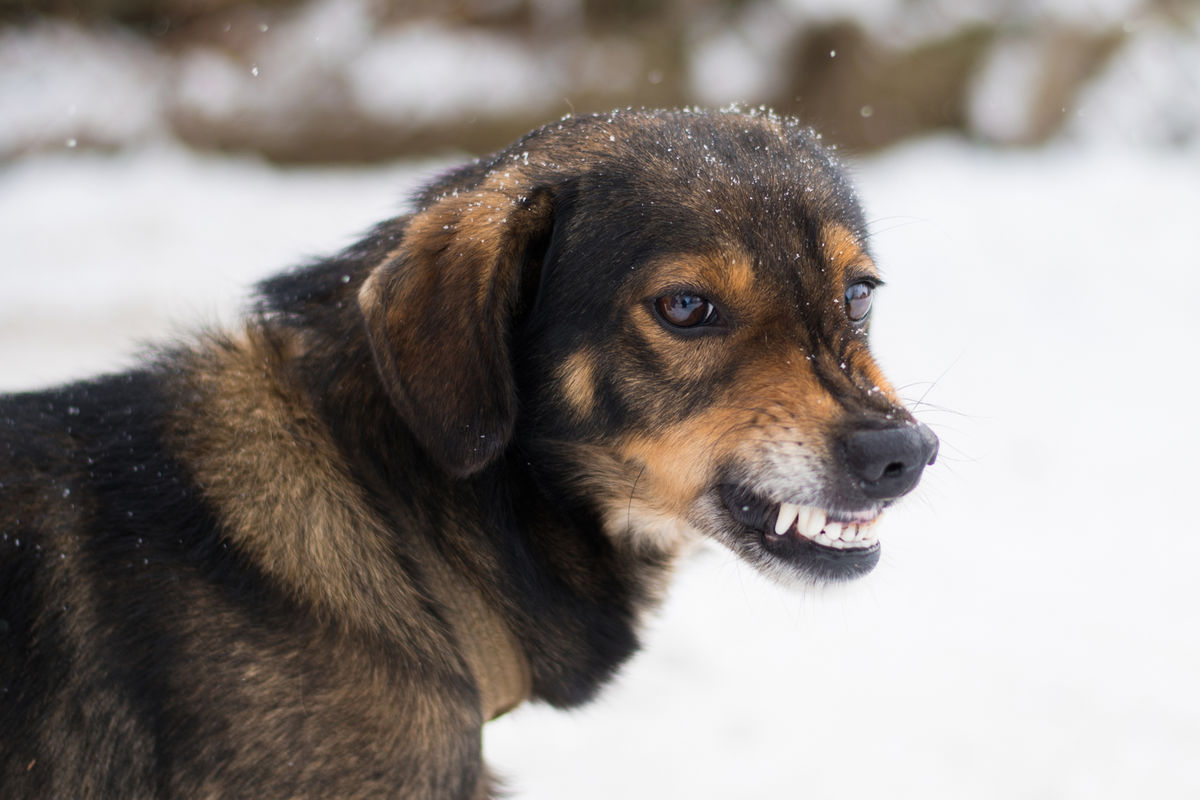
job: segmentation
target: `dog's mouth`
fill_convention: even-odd
[[[722,484],[719,491],[722,503],[731,520],[742,529],[736,548],[746,554],[761,557],[757,549],[808,577],[829,580],[845,580],[867,574],[878,563],[880,551],[875,527],[883,506],[850,511],[829,509],[789,503],[775,503],[740,485]]]

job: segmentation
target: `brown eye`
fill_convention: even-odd
[[[681,293],[673,295],[660,297],[655,300],[655,307],[661,318],[673,326],[683,328],[690,328],[713,322],[716,317],[716,310],[712,303],[705,298],[697,295]]]
[[[865,320],[871,309],[873,288],[871,284],[866,282],[860,282],[852,285],[846,290],[845,297],[847,315],[852,322],[859,323]]]

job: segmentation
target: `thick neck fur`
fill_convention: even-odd
[[[366,487],[372,503],[397,537],[424,536],[457,578],[475,587],[484,603],[499,610],[529,664],[532,696],[563,707],[588,701],[636,648],[636,617],[654,599],[642,596],[645,576],[666,571],[670,565],[660,558],[618,548],[604,532],[598,515],[583,498],[564,508],[564,487],[548,484],[555,470],[535,471],[532,465],[548,463],[552,454],[529,451],[530,444],[512,445],[500,459],[469,479],[451,479],[421,452],[390,403],[376,373],[355,297],[365,273],[361,250],[264,283],[260,322],[269,335],[302,336],[301,352],[292,358],[295,381],[306,391],[358,481]],[[437,502],[411,502],[417,495]]]

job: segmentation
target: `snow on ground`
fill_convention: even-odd
[[[889,515],[882,563],[873,575],[853,585],[799,593],[774,587],[714,548],[690,563],[645,638],[646,649],[596,705],[569,714],[528,706],[488,726],[486,750],[518,798],[686,797],[691,798],[1180,798],[1200,796],[1199,582],[1200,534],[1190,507],[1200,438],[1194,407],[1200,320],[1188,302],[1199,294],[1200,153],[1092,147],[1010,153],[932,139],[859,162],[855,170],[888,284],[878,298],[874,348],[893,380],[943,438],[942,456],[913,498]],[[311,255],[330,251],[399,207],[413,184],[438,166],[401,164],[374,170],[281,170],[251,161],[221,160],[164,148],[106,158],[74,152],[0,167],[0,389],[30,387],[127,363],[138,339],[169,334],[171,323],[229,318],[254,280]]]

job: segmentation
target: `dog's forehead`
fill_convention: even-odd
[[[616,262],[632,266],[676,255],[723,252],[723,259],[750,260],[760,272],[786,278],[803,271],[819,273],[837,251],[839,265],[866,258],[865,225],[855,196],[836,161],[820,146],[814,133],[782,118],[719,114],[634,118],[596,128],[592,139],[612,139],[606,147],[596,147],[578,183],[573,237],[608,246]]]

